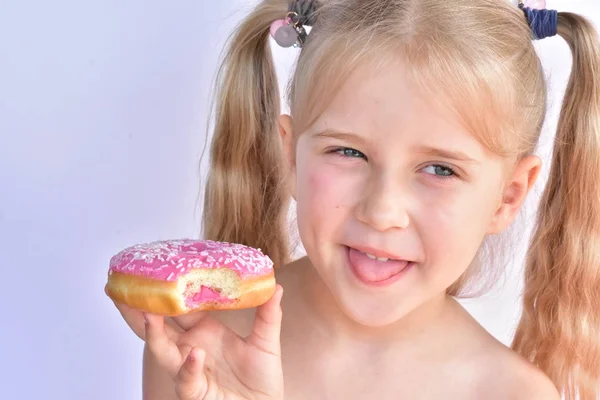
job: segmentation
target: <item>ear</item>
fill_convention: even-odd
[[[540,158],[533,155],[529,155],[519,160],[511,175],[507,181],[503,191],[501,201],[493,216],[488,232],[490,234],[498,233],[509,227],[516,217],[524,201],[534,185],[539,175],[542,163]]]
[[[292,197],[296,200],[296,168],[295,145],[293,126],[293,120],[291,116],[287,115],[281,115],[279,118],[279,131],[281,136],[284,155],[284,159],[286,163],[286,182],[289,190]]]

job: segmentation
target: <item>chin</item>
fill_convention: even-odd
[[[353,263],[365,261],[350,256],[352,248],[345,245],[336,245],[328,248],[313,252],[317,255],[312,261],[321,280],[328,288],[331,296],[344,314],[358,325],[371,328],[382,328],[393,324],[402,319],[420,306],[423,299],[423,286],[422,277],[419,271],[420,263],[409,262],[400,272],[383,280],[375,282],[362,279],[360,275],[356,273]]]
[[[414,291],[419,285],[415,281],[418,277],[416,264],[404,270],[401,277],[395,277],[384,284],[366,284],[355,276],[346,256],[348,250],[344,249],[344,257],[341,257],[342,263],[338,264],[330,278],[329,286],[332,294],[346,316],[361,326],[376,328],[383,327],[393,324],[403,318],[419,305],[414,303],[418,297]]]
[[[347,317],[362,326],[373,328],[382,328],[393,324],[405,317],[410,311],[409,309],[405,309],[398,307],[398,304],[390,304],[386,303],[375,305],[371,305],[367,306],[359,304],[354,304],[351,302],[340,299],[342,304],[342,308]]]

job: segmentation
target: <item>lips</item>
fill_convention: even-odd
[[[393,283],[400,277],[401,273],[411,265],[411,261],[390,258],[379,252],[368,253],[348,247],[348,259],[355,276],[364,283],[371,285],[385,285]]]

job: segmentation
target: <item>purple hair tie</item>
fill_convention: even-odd
[[[521,8],[525,14],[533,35],[534,40],[540,40],[548,37],[555,36],[558,32],[558,11],[546,9],[546,0],[519,0],[519,8]]]

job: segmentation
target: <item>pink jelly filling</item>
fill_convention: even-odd
[[[199,304],[205,302],[221,302],[225,303],[234,301],[234,299],[231,299],[212,289],[205,286],[201,286],[201,290],[186,298],[186,305],[191,306]]]

